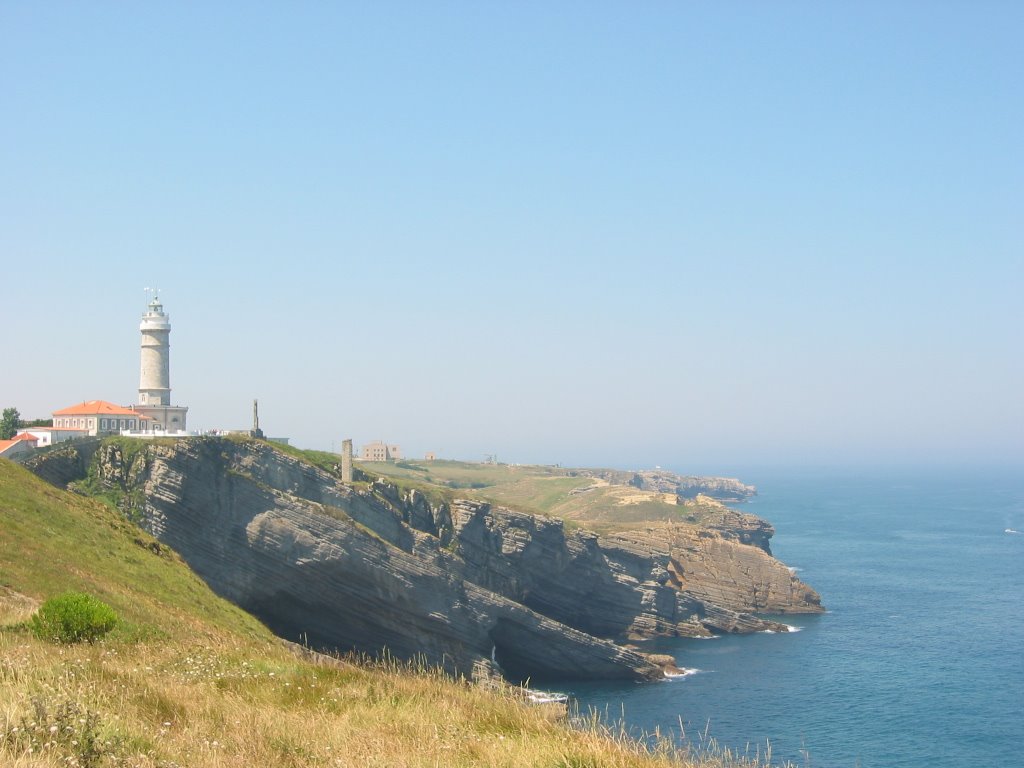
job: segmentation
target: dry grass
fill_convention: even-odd
[[[0,628],[19,624],[28,620],[40,605],[39,601],[19,593],[8,587],[0,585]]]
[[[626,767],[682,765],[664,746],[647,747],[592,719],[583,729],[567,727],[559,707],[528,705],[514,689],[494,691],[399,666],[319,665],[299,659],[282,648],[258,649],[224,639],[216,645],[142,644],[102,644],[66,647],[43,644],[24,633],[3,631],[0,640],[0,765],[120,765],[147,768],[251,766],[589,766]],[[99,749],[91,756],[77,753],[76,739],[60,739],[64,728],[81,728],[89,712],[96,716],[94,731]],[[54,713],[71,701],[74,717],[61,720]],[[34,743],[25,732],[39,734]]]

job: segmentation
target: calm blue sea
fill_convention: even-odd
[[[774,761],[829,768],[923,768],[1024,765],[1024,473],[1017,471],[820,471],[750,471],[741,478],[758,486],[759,496],[740,507],[775,524],[773,552],[820,592],[829,612],[819,617],[785,617],[800,632],[695,640],[658,641],[650,649],[675,654],[681,666],[701,670],[683,679],[651,684],[573,684],[569,689],[584,712],[592,706],[643,731],[679,731],[680,720],[691,740],[704,730],[720,744],[752,754],[770,741]]]

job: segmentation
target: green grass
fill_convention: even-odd
[[[496,485],[478,492],[478,496],[492,502],[551,515],[555,509],[576,497],[570,495],[571,490],[588,487],[593,481],[588,478],[546,475],[534,476],[523,473],[501,485]]]
[[[340,472],[341,455],[334,453],[323,451],[298,448],[288,444],[267,441],[267,445],[282,453],[295,457],[337,476]],[[232,436],[233,440],[246,441],[252,439],[244,436]]]
[[[502,464],[489,464],[441,460],[429,462],[423,461],[404,460],[397,462],[358,462],[358,466],[369,473],[391,477],[424,480],[435,485],[457,488],[487,487],[505,484],[525,475],[531,477],[565,477],[568,471],[555,467],[533,466],[522,466]]]
[[[202,581],[186,567],[180,557],[128,521],[106,503],[56,489],[10,461],[0,460],[0,498],[3,502],[3,523],[0,527],[0,585],[40,601],[70,590],[90,593],[111,606],[125,620],[114,633],[131,633],[139,627],[170,636],[187,635],[198,624],[271,640],[271,634],[260,623],[240,609],[216,597]]]

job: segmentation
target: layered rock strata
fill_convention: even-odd
[[[509,677],[650,678],[661,675],[660,666],[649,657],[618,644],[626,639],[666,635],[686,636],[785,629],[781,624],[754,616],[753,612],[820,612],[819,597],[762,548],[741,541],[742,535],[678,523],[654,525],[602,537],[584,530],[567,531],[561,522],[467,500],[441,501],[382,482],[354,486],[262,442],[205,438],[148,445],[128,460],[115,442],[101,445],[93,458],[95,475],[138,507],[131,511],[153,535],[176,550],[214,590],[257,615],[279,634],[322,648],[390,653],[404,659],[417,658],[467,677],[483,666],[499,666]],[[76,461],[56,456],[60,473],[36,466],[40,475],[66,478]]]

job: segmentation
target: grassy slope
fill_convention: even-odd
[[[495,693],[423,672],[363,665],[311,663],[284,649],[258,621],[217,597],[176,557],[102,503],[54,489],[5,459],[0,463],[0,766],[126,765],[171,768],[178,766],[428,766],[441,765],[642,766],[680,764],[597,727],[570,730],[550,707],[529,707],[511,692]],[[58,647],[37,640],[14,622],[25,618],[31,603],[68,589],[87,590],[111,604],[127,622],[97,645]],[[103,754],[85,752],[86,730],[97,734]],[[57,726],[57,710],[63,705],[73,713]],[[95,728],[84,716],[96,712]]]
[[[213,595],[205,584],[185,566],[177,555],[118,515],[106,504],[56,489],[11,462],[0,462],[0,496],[2,500],[3,524],[0,528],[0,583],[39,599],[69,589],[88,591],[113,606],[129,625],[129,631],[140,631],[177,638],[225,631],[270,642],[272,635],[248,614]]]

